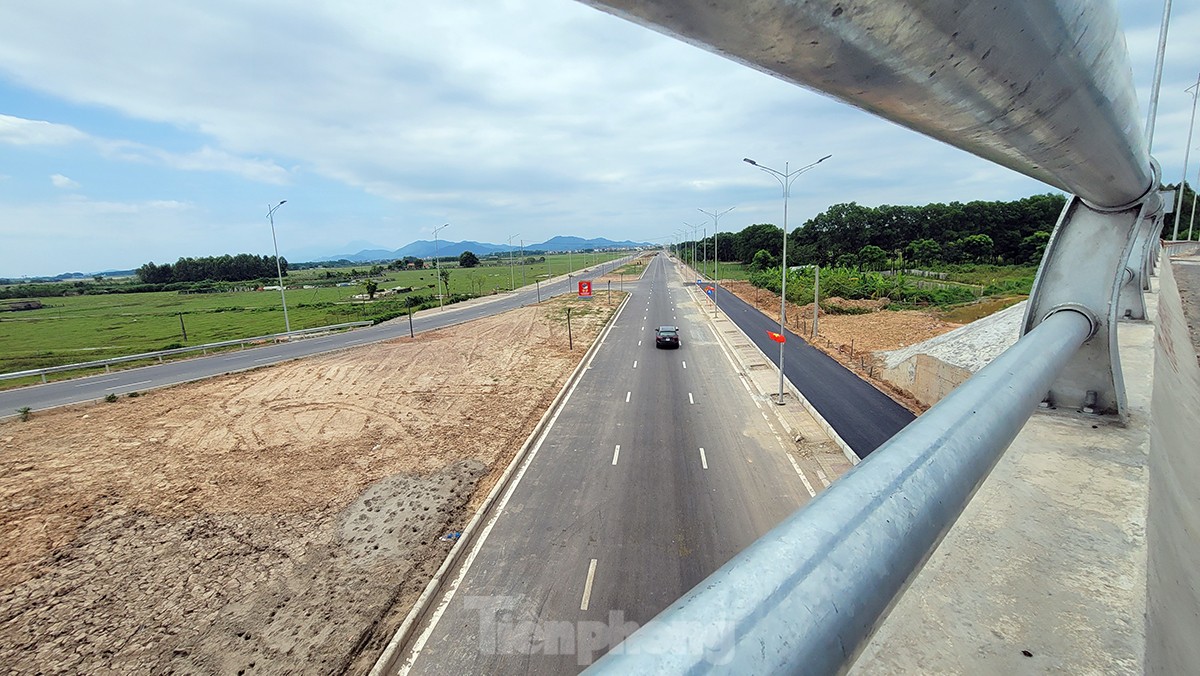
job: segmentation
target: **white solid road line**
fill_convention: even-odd
[[[120,389],[126,387],[134,387],[140,385],[149,384],[154,381],[148,380],[131,383],[115,386],[107,388],[103,391],[110,391]]]
[[[87,382],[75,385],[76,388],[85,387],[96,384],[101,384],[107,382],[111,382],[119,379],[114,377],[95,381]]]
[[[615,466],[618,461],[620,449],[620,444],[616,444],[611,464]]]
[[[629,391],[628,390],[627,395],[625,402],[628,403],[630,402],[631,396],[631,391]]]
[[[702,465],[703,469],[707,470],[708,466],[705,451],[703,447],[699,448]]]
[[[531,465],[562,411],[567,410],[567,405],[577,387],[584,378],[580,377],[571,386],[556,412],[552,415],[541,435],[532,447],[481,531],[469,553],[459,567],[458,572],[448,585],[439,604],[435,607],[424,629],[417,637],[398,671],[403,676],[410,671],[452,600],[497,521],[504,512],[505,507],[519,485],[527,469]],[[603,332],[605,336],[616,325],[620,312]]]
[[[828,488],[831,484],[827,477],[821,468],[817,468],[816,472],[819,480],[822,483],[824,487]]]
[[[580,607],[581,612],[588,610],[589,603],[597,561],[594,557],[590,562]]]
[[[811,484],[791,454],[785,451],[785,454],[799,476],[807,491],[810,493],[810,497],[816,497],[815,491]]]

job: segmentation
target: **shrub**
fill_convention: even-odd
[[[115,393],[111,393],[105,396],[104,401],[110,403],[114,403],[119,399]]]
[[[31,408],[27,406],[16,409],[19,420],[23,422],[28,421],[32,417]]]

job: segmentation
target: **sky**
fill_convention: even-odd
[[[491,0],[484,2],[209,0],[205,2],[14,0],[0,4],[0,277],[88,273],[225,253],[273,254],[268,206],[287,200],[273,215],[280,254],[294,262],[429,239],[438,225],[442,239],[537,243],[558,235],[666,242],[691,226],[713,227],[705,211],[732,210],[719,219],[721,232],[783,219],[779,183],[741,161],[744,156],[780,169],[834,156],[796,181],[788,206],[792,228],[836,203],[891,204],[1014,199],[1054,189],[859,110],[570,0]],[[1174,2],[1153,151],[1170,183],[1182,176],[1193,97],[1186,92],[1200,69],[1200,3]],[[1141,111],[1147,111],[1163,4],[1157,0],[1118,0]],[[1190,175],[1200,163],[1200,152],[1192,152]]]

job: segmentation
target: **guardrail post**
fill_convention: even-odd
[[[1055,312],[1068,309],[1084,313],[1093,322],[1093,336],[1087,340],[1052,385],[1047,397],[1052,405],[1092,413],[1116,415],[1123,422],[1127,415],[1123,380],[1120,372],[1116,328],[1121,315],[1145,317],[1144,302],[1141,297],[1141,270],[1143,233],[1152,233],[1145,223],[1153,223],[1163,207],[1157,191],[1152,190],[1132,204],[1110,209],[1091,206],[1076,195],[1069,199],[1052,234],[1032,289],[1021,333],[1026,334]],[[1154,166],[1157,186],[1158,168]]]

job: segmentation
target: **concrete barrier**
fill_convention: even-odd
[[[1200,664],[1200,570],[1200,448],[1200,368],[1180,292],[1182,285],[1193,303],[1200,302],[1200,262],[1189,264],[1193,269],[1185,272],[1179,261],[1171,261],[1161,269],[1153,384],[1149,471],[1147,600],[1145,674],[1175,674],[1194,673]]]

